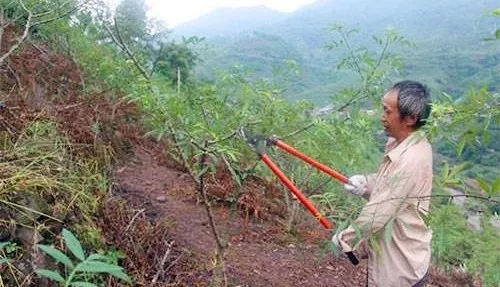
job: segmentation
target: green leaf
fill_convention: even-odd
[[[467,167],[468,163],[466,162],[465,162],[461,164],[452,169],[450,173],[449,172],[449,177],[452,178],[456,177],[457,175]]]
[[[85,255],[81,245],[79,241],[69,230],[65,229],[63,229],[62,235],[67,247],[74,255],[76,257],[80,260],[83,261],[85,260]]]
[[[108,273],[111,271],[116,270],[120,270],[123,268],[122,267],[115,265],[99,261],[85,261],[81,263],[74,269],[84,272],[99,273]]]
[[[380,253],[381,249],[379,238],[379,234],[378,233],[371,236],[370,236],[368,240],[370,245],[377,254]]]
[[[86,261],[81,263],[74,269],[76,270],[84,272],[97,273],[107,273],[125,281],[129,283],[131,282],[131,279],[122,271],[123,269],[122,267],[115,265],[98,261]]]
[[[500,16],[500,8],[497,8],[492,10],[492,15],[496,16]]]
[[[91,254],[87,259],[87,261],[94,261],[98,260],[101,261],[105,261],[109,258],[107,256],[99,254]]]
[[[334,234],[341,232],[343,230],[349,226],[349,221],[345,220],[346,221],[343,221],[339,224],[337,224],[337,228]]]
[[[6,246],[11,243],[9,242],[0,242],[0,250],[1,250]]]
[[[448,162],[444,162],[444,164],[441,175],[444,181],[445,180],[446,182],[447,177],[448,179],[449,173],[449,166]]]
[[[38,269],[34,271],[37,275],[45,277],[56,281],[61,283],[65,283],[65,280],[58,272],[44,269]]]
[[[1,259],[0,260],[0,265],[4,264],[5,263],[10,263],[12,260],[7,259],[3,258]]]
[[[387,243],[390,243],[392,239],[392,236],[394,227],[395,217],[392,217],[387,223],[384,232],[384,238]]]
[[[459,156],[461,155],[465,147],[467,140],[465,137],[462,137],[460,141],[457,146],[456,151]]]
[[[495,37],[496,39],[500,39],[500,29],[497,29],[495,32]]]
[[[492,186],[492,195],[499,193],[500,193],[500,177],[497,177]]]
[[[484,180],[480,178],[477,178],[476,180],[479,185],[485,192],[490,193],[490,187],[488,183]]]
[[[72,269],[73,268],[73,264],[70,259],[69,257],[68,257],[62,252],[55,248],[51,246],[45,245],[38,245],[38,249],[39,248],[44,252],[49,255],[57,262],[59,262]]]
[[[131,278],[127,275],[121,270],[113,270],[109,272],[106,273],[112,274],[111,275],[120,279],[128,283],[132,283],[132,282]]]
[[[77,282],[73,282],[69,285],[71,286],[78,287],[98,287],[98,286],[92,283],[80,281],[75,281]]]

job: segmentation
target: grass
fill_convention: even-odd
[[[43,120],[38,120],[30,123],[17,135],[0,133],[0,149],[2,153],[0,164],[0,211],[3,215],[0,221],[0,229],[10,228],[12,237],[15,229],[24,228],[31,230],[35,234],[42,234],[45,239],[50,239],[60,232],[60,228],[66,224],[74,224],[78,221],[79,231],[84,235],[81,242],[95,244],[101,241],[95,236],[84,236],[88,234],[95,234],[96,227],[93,216],[98,210],[100,201],[106,194],[108,187],[108,183],[99,159],[83,158],[75,153],[77,146],[72,145],[69,140],[58,132],[57,126],[54,122]],[[7,275],[0,275],[2,281],[9,286],[23,286],[15,284],[24,280]]]

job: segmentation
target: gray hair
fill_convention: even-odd
[[[398,92],[398,106],[401,118],[404,118],[408,116],[415,115],[417,119],[415,126],[417,129],[425,125],[426,121],[430,114],[431,110],[431,105],[430,92],[428,88],[424,85],[420,83],[415,81],[406,80],[397,83],[390,89]]]

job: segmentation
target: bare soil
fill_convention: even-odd
[[[329,239],[329,232],[322,230],[322,226],[312,220],[302,223],[297,234],[283,234],[283,227],[276,221],[264,221],[253,218],[248,220],[239,213],[224,205],[214,205],[217,225],[223,237],[227,238],[229,245],[226,256],[226,270],[231,286],[364,286],[366,279],[365,263],[355,267],[347,259],[335,258],[325,244]],[[114,181],[118,187],[115,196],[126,200],[146,217],[169,223],[171,235],[170,240],[174,241],[177,248],[189,249],[189,255],[196,260],[196,270],[190,270],[196,274],[210,274],[212,268],[211,264],[216,248],[215,242],[208,223],[207,211],[199,200],[195,186],[187,174],[158,163],[157,158],[145,149],[138,148],[135,153],[135,157],[125,164],[116,167],[113,174]],[[209,284],[209,278],[202,278],[200,284]]]

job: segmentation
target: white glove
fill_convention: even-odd
[[[331,240],[333,244],[333,250],[337,257],[338,256],[343,256],[342,247],[339,238],[341,233],[337,233],[332,236]]]
[[[355,175],[349,178],[349,182],[348,184],[344,184],[344,189],[349,192],[356,195],[361,196],[366,192],[367,188],[367,179],[365,175]]]
[[[342,250],[341,247],[341,245],[338,237],[340,233],[335,233],[337,234],[334,234],[331,240],[334,245],[338,250]]]

